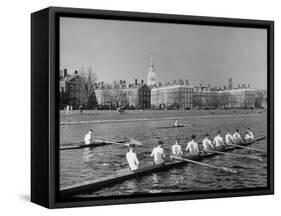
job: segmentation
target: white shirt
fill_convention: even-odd
[[[181,156],[183,153],[181,149],[181,146],[180,145],[176,143],[176,145],[175,143],[172,147],[172,154],[176,156]]]
[[[175,121],[175,122],[174,126],[177,127],[178,127],[178,121]]]
[[[214,138],[213,143],[215,146],[215,147],[219,147],[223,145],[224,145],[224,143],[223,138],[219,135],[218,135]]]
[[[139,161],[138,161],[136,153],[130,150],[130,151],[126,153],[126,158],[130,168],[130,170],[135,170],[139,168]]]
[[[199,153],[198,144],[193,140],[191,141],[187,144],[186,151],[187,151],[191,154],[198,154]]]
[[[164,163],[165,154],[164,153],[164,149],[158,146],[159,147],[155,147],[152,152],[151,155],[151,157],[154,157],[154,163],[156,164],[160,164]]]
[[[242,141],[242,139],[241,135],[237,132],[236,131],[233,135],[233,139],[235,143],[238,143]]]
[[[202,142],[203,144],[204,150],[212,150],[214,147],[212,144],[210,139],[206,138],[205,139],[204,138]]]
[[[246,132],[245,139],[246,140],[253,140],[254,138],[254,136],[252,132],[251,131],[247,133]]]
[[[92,143],[92,134],[89,133],[85,135],[84,140],[85,144],[87,145]]]
[[[228,132],[225,136],[225,140],[226,144],[230,144],[234,143],[234,141],[232,135],[229,133]]]

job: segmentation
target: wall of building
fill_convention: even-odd
[[[151,93],[151,107],[157,109],[170,108],[183,109],[192,108],[193,87],[185,85],[175,85],[171,86],[167,86],[159,87],[152,88]]]

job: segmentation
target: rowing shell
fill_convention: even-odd
[[[88,144],[88,145],[81,141],[80,144],[76,145],[75,144],[70,146],[69,145],[60,147],[60,150],[69,150],[85,148],[94,148],[108,145],[115,144],[126,145],[126,143],[130,140],[125,140],[114,142],[102,140],[95,140],[92,144]]]
[[[60,193],[61,197],[64,198],[83,193],[88,193],[102,189],[103,187],[112,186],[116,184],[120,183],[126,180],[142,176],[153,173],[170,169],[176,167],[181,166],[189,162],[183,161],[172,161],[164,164],[158,165],[153,165],[149,166],[133,171],[126,169],[120,170],[115,174],[102,178],[87,181],[82,184],[77,184],[61,188]],[[208,153],[194,157],[187,157],[188,159],[197,160],[201,160],[205,158],[208,158],[219,154],[216,153]],[[242,144],[244,145],[249,145],[257,141],[265,139],[265,135],[257,138],[253,141]],[[223,151],[229,151],[240,148],[238,147],[229,147]]]
[[[177,126],[173,126],[159,127],[155,128],[158,129],[166,129],[173,128],[177,128],[188,127],[184,125],[179,125]]]

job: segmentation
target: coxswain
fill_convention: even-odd
[[[200,151],[199,153],[198,143],[196,142],[195,141],[196,136],[194,135],[192,135],[191,138],[192,140],[189,142],[188,143],[186,147],[187,154],[188,152],[190,156],[195,156],[199,155]]]
[[[92,144],[92,137],[93,139],[92,135],[93,131],[91,128],[86,135],[85,134],[84,141],[86,145]]]
[[[174,124],[175,127],[178,127],[179,126],[178,121],[177,119]]]
[[[160,164],[164,164],[165,160],[165,156],[166,157],[164,153],[164,149],[162,147],[163,143],[164,142],[160,141],[158,142],[158,146],[154,148],[151,154],[151,157],[155,158],[154,159],[154,164],[158,165]]]
[[[126,157],[130,170],[137,170],[139,167],[139,161],[135,152],[135,144],[131,143],[129,145],[129,150],[126,154]]]
[[[245,136],[245,140],[246,142],[250,142],[254,140],[254,136],[251,130],[249,129],[251,128],[247,128],[246,135]]]
[[[179,146],[180,140],[181,139],[177,138],[174,145],[172,147],[172,155],[176,156],[180,156],[179,157],[183,155],[183,154],[180,144]]]
[[[221,150],[223,150],[225,146],[224,143],[223,136],[222,138],[221,133],[220,129],[217,133],[217,136],[214,137],[213,144],[214,145],[216,149]]]
[[[225,142],[228,146],[228,144],[233,144],[234,142],[233,136],[231,135],[230,130],[227,130],[227,132],[225,136]]]
[[[236,145],[237,144],[243,143],[243,140],[239,132],[239,129],[236,129],[236,131],[233,135],[233,139]]]
[[[202,142],[203,146],[203,151],[206,152],[211,151],[215,149],[210,139],[209,140],[209,136],[208,132],[205,136],[205,137]]]

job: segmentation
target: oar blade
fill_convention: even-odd
[[[130,139],[129,144],[133,144],[137,146],[143,146],[143,143],[142,142],[135,139]]]

